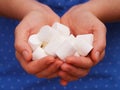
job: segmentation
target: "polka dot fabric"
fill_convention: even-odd
[[[58,16],[62,16],[68,9],[74,5],[75,5],[86,2],[87,1],[89,0],[39,0],[40,2],[46,4],[54,10],[52,11],[54,11],[58,14],[60,15]]]
[[[119,57],[120,51],[120,27],[120,23],[106,24],[107,28],[107,41],[106,54],[104,58],[99,64],[94,67],[93,67],[88,76],[87,76],[76,81],[70,83],[65,87],[61,86],[59,83],[59,78],[49,79],[51,80],[43,79],[39,79],[32,75],[28,74],[24,71],[15,57],[14,42],[14,30],[16,26],[19,22],[11,19],[7,19],[2,17],[0,17],[0,90],[120,90],[120,66],[120,55]],[[75,4],[82,3],[86,1],[84,0],[81,1],[77,0],[44,0],[43,4],[44,3],[48,4],[50,7],[54,9],[54,11],[58,13],[59,15],[63,15],[64,11],[65,13],[69,8]],[[58,4],[60,7],[56,8]],[[64,7],[61,6],[62,4]]]

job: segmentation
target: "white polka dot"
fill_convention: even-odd
[[[11,81],[11,78],[8,78],[8,81]]]
[[[113,77],[110,77],[109,80],[113,80]]]
[[[98,88],[98,85],[93,86],[96,88]]]
[[[2,89],[6,86],[2,85],[0,86]]]
[[[84,87],[85,89],[89,87],[87,86],[86,84]]]
[[[100,66],[103,66],[103,63],[99,63]]]
[[[58,3],[59,7],[61,4],[59,1]]]
[[[37,83],[38,84],[41,82],[38,80]]]
[[[33,88],[32,86],[31,90],[35,90],[34,86]]]
[[[6,60],[9,58],[6,56],[4,56],[3,59]]]
[[[112,71],[115,73],[118,71],[115,69]]]
[[[1,37],[5,37],[5,34],[3,33],[1,33]]]
[[[77,86],[74,86],[74,89],[77,89]]]
[[[10,53],[13,51],[10,49],[7,51]]]
[[[42,86],[42,90],[45,90],[47,88],[43,87]]]
[[[26,83],[30,83],[30,80],[27,80]]]
[[[3,74],[6,74],[6,71],[3,71]]]
[[[4,51],[3,48],[0,48],[0,52],[3,52]]]
[[[16,75],[16,72],[14,70],[13,75]]]
[[[24,90],[23,86],[22,88],[21,86],[21,90]]]
[[[2,65],[4,64],[0,63],[0,67],[4,66]]]
[[[9,68],[12,66],[9,64],[6,66]]]
[[[109,85],[105,84],[105,88],[108,88],[108,86]]]
[[[20,79],[17,79],[17,82],[20,82]]]
[[[64,85],[64,89],[67,89],[66,85],[65,87]]]
[[[11,89],[14,89],[14,86],[10,86]]]
[[[117,63],[119,66],[120,62],[120,61],[118,61]]]
[[[98,74],[98,71],[95,71],[95,74]]]
[[[103,80],[103,78],[101,76],[99,80]]]
[[[107,63],[110,65],[112,65],[112,62]]]
[[[119,81],[120,80],[120,76],[118,76]]]
[[[94,79],[90,78],[89,77],[89,81],[92,81]]]
[[[104,72],[107,73],[108,73],[108,72],[107,68]]]
[[[118,84],[115,84],[114,87],[118,87]]]
[[[79,82],[82,82],[82,79],[79,79]]]
[[[48,83],[51,83],[51,80],[48,80]]]
[[[56,90],[56,88],[57,87],[53,86],[53,90]]]

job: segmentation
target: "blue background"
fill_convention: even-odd
[[[14,42],[14,30],[16,26],[19,22],[15,20],[6,18],[0,17],[0,90],[108,90],[120,90],[120,45],[120,24],[119,22],[117,23],[106,24],[107,28],[107,41],[106,54],[103,60],[99,64],[94,67],[93,67],[88,76],[85,77],[76,81],[70,83],[65,87],[61,86],[59,83],[59,78],[51,79],[52,80],[43,79],[39,79],[32,75],[28,74],[24,71],[15,57]],[[72,6],[87,1],[87,0],[43,0],[39,0],[39,1],[48,5],[58,14],[61,16],[62,15]]]

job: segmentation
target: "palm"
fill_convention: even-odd
[[[84,67],[84,71],[83,72],[81,71],[82,74],[84,75],[84,72],[85,72],[89,73],[88,72],[92,66],[96,64],[103,58],[106,44],[106,29],[104,24],[94,15],[91,12],[87,11],[86,11],[78,5],[73,7],[61,18],[61,22],[66,25],[70,27],[71,31],[71,33],[75,35],[82,34],[87,34],[92,33],[94,35],[93,48],[92,52],[87,57],[79,57],[78,59],[79,59],[77,62],[77,59],[77,58],[74,59],[73,60],[75,63],[72,62],[71,65],[76,66],[77,66],[77,63],[78,62],[78,64],[81,60],[81,58],[82,58],[84,63],[79,65],[80,67],[82,66]],[[63,81],[61,82],[63,84],[68,82],[68,80],[69,82],[69,78],[65,83],[64,80],[66,80],[65,76],[61,76]],[[89,70],[85,69],[88,67],[85,67],[85,63],[87,62],[85,61],[90,62],[86,64],[87,66],[91,66],[87,69]],[[78,71],[79,73],[80,71],[78,68],[79,67],[75,67],[75,68],[79,70],[73,74],[77,74]],[[74,77],[71,76],[71,79],[70,79],[75,80]],[[67,69],[68,68],[62,68],[63,71]],[[68,73],[66,74],[70,77],[69,71]],[[63,73],[65,74],[64,71]]]
[[[15,44],[16,52],[16,56],[21,65],[28,73],[36,75],[38,77],[42,77],[51,78],[56,77],[58,69],[62,62],[59,62],[61,61],[55,59],[55,58],[51,56],[52,57],[47,57],[40,60],[33,61],[31,60],[32,56],[32,51],[29,45],[28,44],[28,39],[31,34],[34,34],[38,32],[40,28],[44,25],[51,25],[55,22],[59,22],[59,18],[51,9],[46,6],[43,6],[43,10],[42,8],[40,13],[40,11],[33,11],[29,13],[29,14],[25,16],[18,26],[16,27],[15,34]],[[26,53],[27,51],[27,55],[26,57]]]

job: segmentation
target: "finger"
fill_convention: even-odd
[[[25,70],[27,72],[30,74],[35,74],[39,72],[40,72],[46,68],[51,64],[54,62],[55,62],[56,59],[54,57],[50,56],[48,56],[39,60],[31,61],[29,62],[25,61],[23,57],[18,53],[16,53],[17,58],[19,61],[21,65]]]
[[[65,79],[63,80],[70,82],[68,81],[73,81],[78,79],[78,77],[73,76],[69,74],[68,73],[63,71],[59,71],[58,75],[63,79]]]
[[[40,27],[41,27],[46,24],[44,20],[45,19],[37,20],[40,16],[35,12],[33,12],[31,13],[24,18],[21,22],[16,28],[15,33],[15,45],[14,43],[15,48],[17,51],[18,52],[24,57],[24,59],[29,61],[30,59],[31,61],[32,55],[32,50],[29,44],[28,43],[28,39],[31,34],[34,34],[38,32]],[[38,21],[35,21],[37,22],[31,23],[34,17],[34,19]],[[39,26],[38,24],[39,22]]]
[[[28,44],[28,38],[30,34],[29,33],[29,28],[25,27],[26,26],[22,27],[20,24],[20,26],[16,28],[15,33],[15,45],[14,43],[15,47],[15,48],[17,51],[18,52],[24,57],[24,59],[28,61],[31,60],[32,56],[32,52],[31,48]]]
[[[62,86],[66,86],[68,83],[68,81],[62,79],[61,78],[60,83]]]
[[[43,77],[47,77],[51,75],[59,70],[61,65],[62,65],[63,62],[61,60],[57,60],[53,63],[51,64],[46,68],[42,70],[44,71],[42,71],[37,74],[35,75],[40,78]]]
[[[50,79],[58,77],[58,72],[55,72],[55,73],[46,77],[48,79]]]
[[[24,58],[20,55],[22,54],[19,54],[16,50],[16,54],[15,52],[17,60],[20,62],[21,66],[25,69],[28,63],[28,62],[24,60]]]
[[[70,64],[76,67],[81,68],[88,69],[92,67],[93,65],[93,61],[89,58],[91,57],[84,57],[80,56],[80,57],[71,56],[66,58],[66,63]]]
[[[101,53],[100,60],[102,60],[103,59],[105,54],[105,50]]]
[[[87,75],[89,71],[89,69],[87,69],[77,68],[71,65],[65,63],[65,65],[64,63],[61,67],[61,69],[71,75],[72,76],[81,78],[79,77],[83,77]]]
[[[91,55],[92,59],[95,64],[99,62],[101,57],[100,57],[102,53],[105,49],[106,45],[106,29],[104,25],[103,28],[96,27],[99,29],[94,30],[94,34],[93,32],[94,36],[94,38],[93,47],[94,47],[91,53]]]

